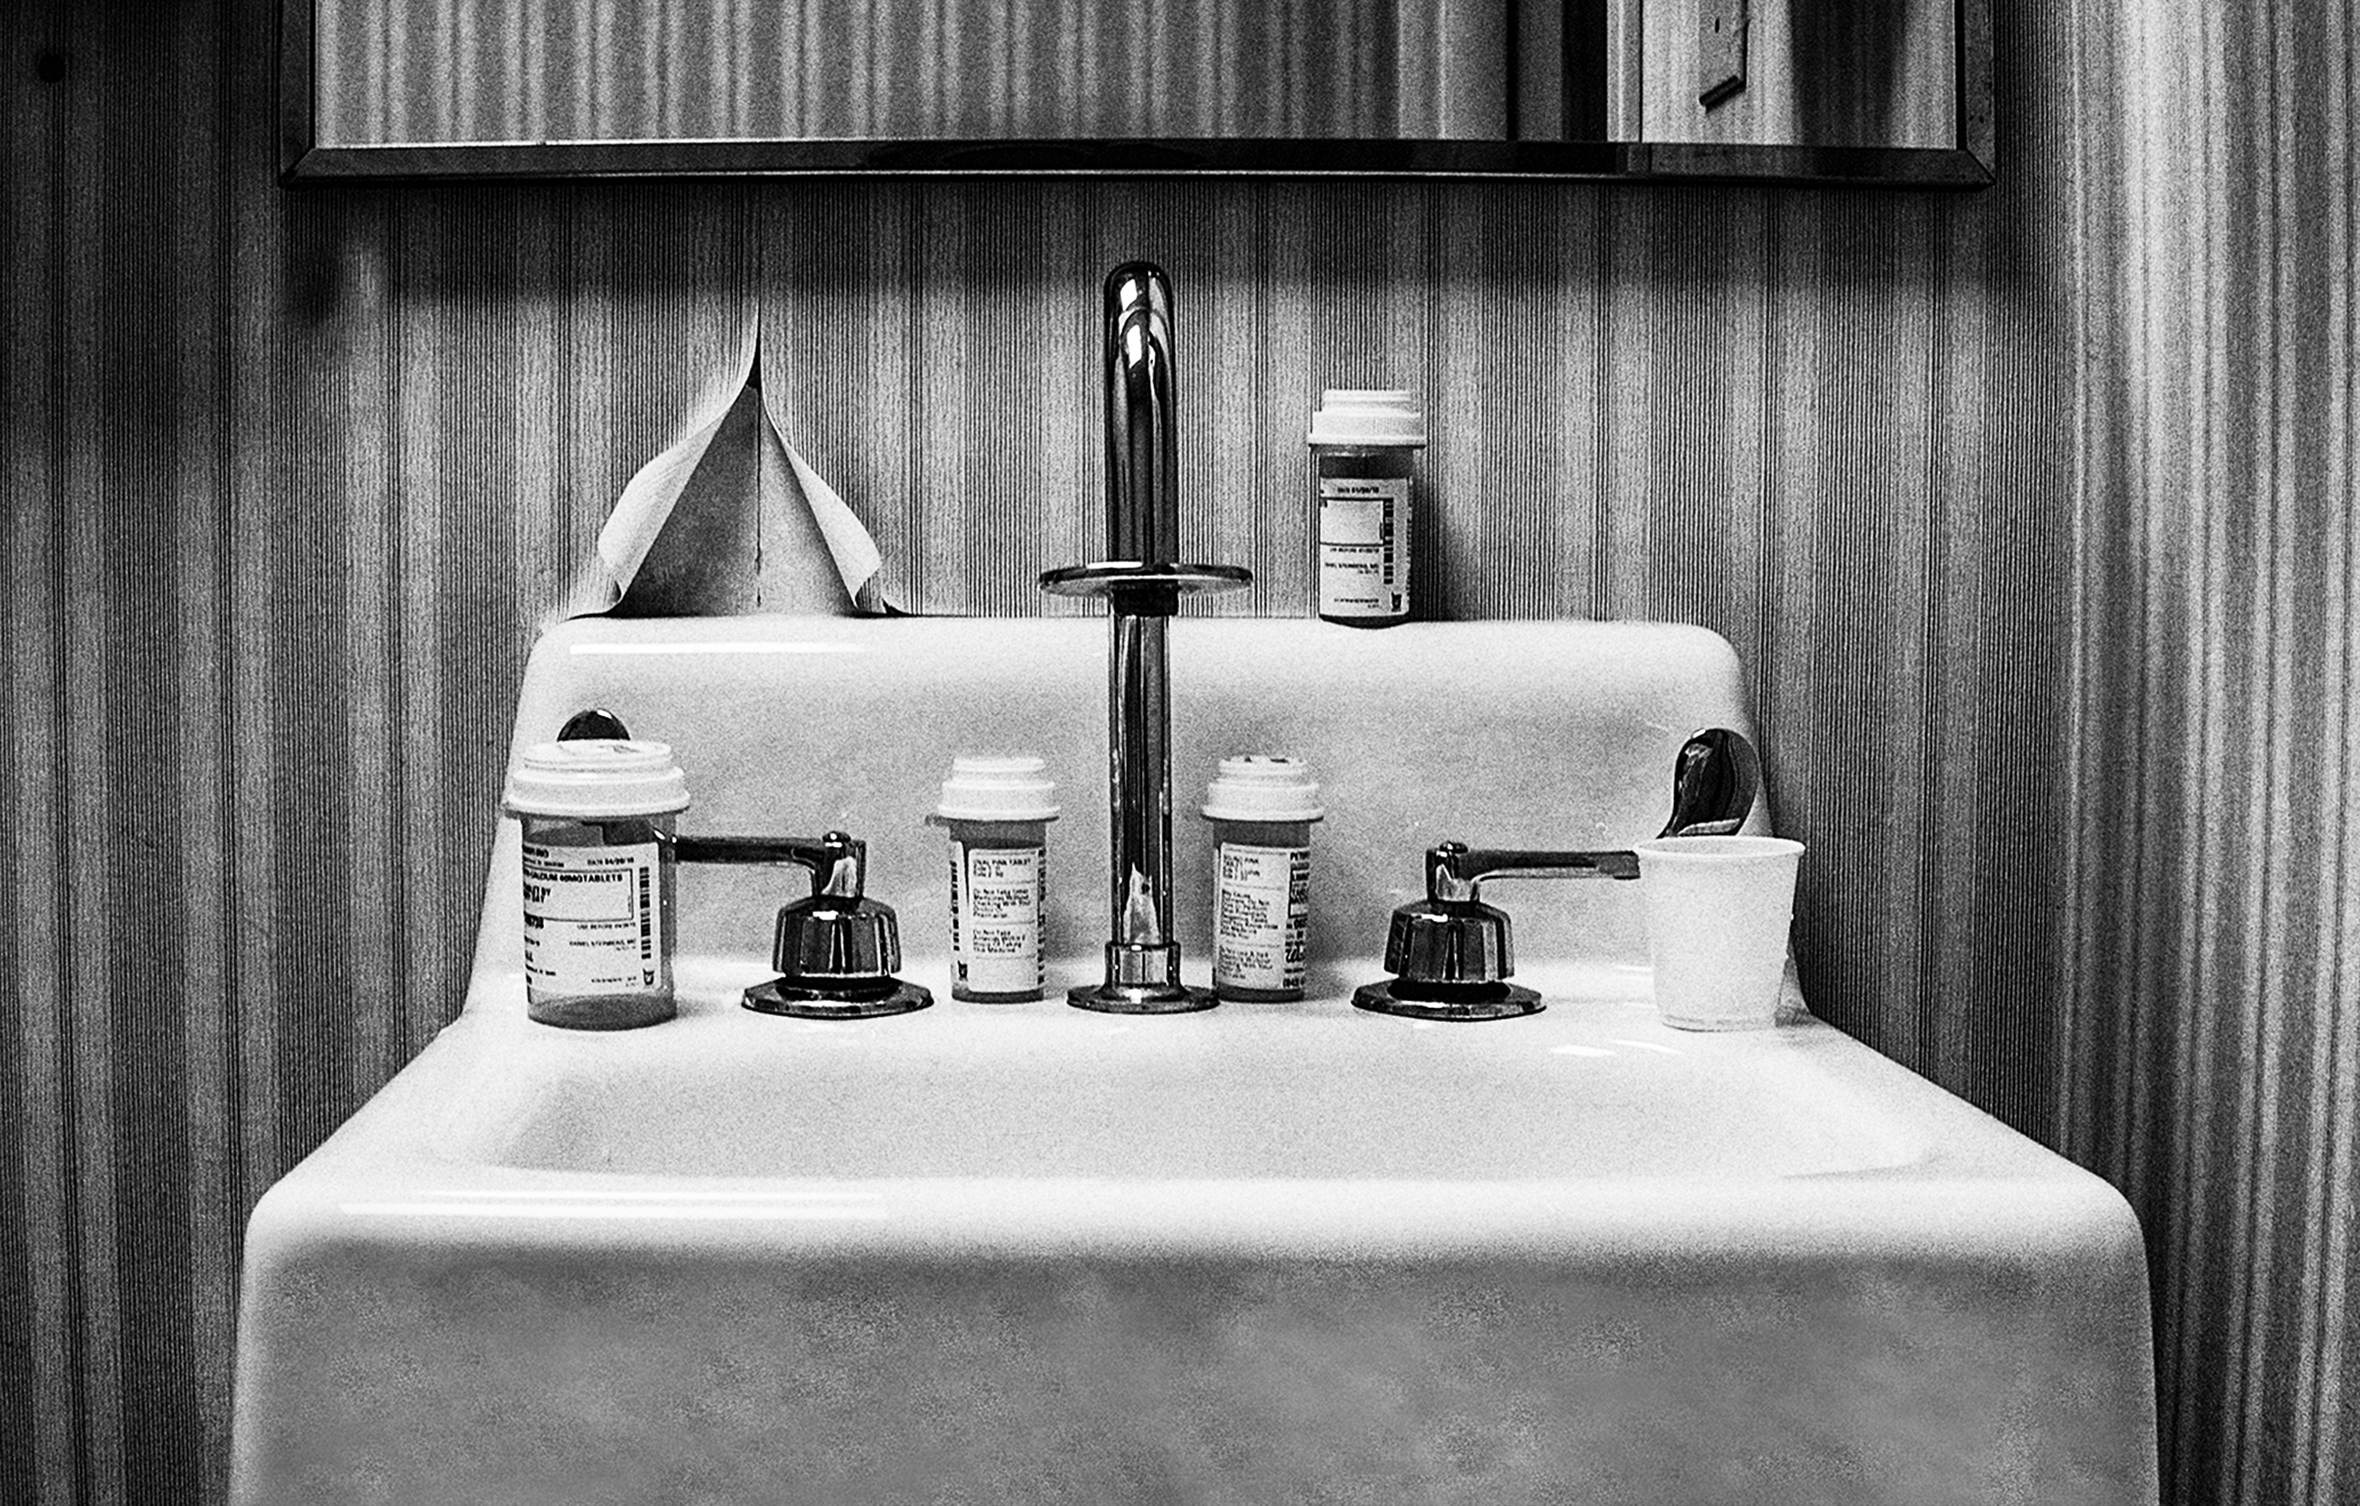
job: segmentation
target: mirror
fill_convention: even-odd
[[[283,0],[282,175],[290,183],[363,179],[737,173],[1030,171],[1509,174],[1626,179],[1756,179],[1980,186],[1992,178],[1989,0],[1136,0],[990,0]]]

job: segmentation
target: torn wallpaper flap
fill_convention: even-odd
[[[757,419],[761,509],[756,524],[759,554],[753,569],[759,611],[801,614],[837,614],[869,610],[856,594],[878,571],[877,552],[855,518],[850,524],[858,536],[848,542],[849,558],[827,532],[827,519],[809,498],[795,467],[800,458],[779,436],[772,422]],[[759,402],[759,394],[749,390],[748,401]],[[849,514],[831,492],[836,508]]]
[[[622,540],[639,558],[634,570],[608,579],[620,582],[613,612],[631,616],[728,616],[762,610],[761,542],[766,509],[762,471],[768,433],[757,394],[747,390],[730,406],[674,498],[666,518],[650,538],[643,532]],[[831,579],[818,611],[842,611],[843,593]],[[643,515],[628,520],[638,529],[648,526]],[[613,571],[617,563],[603,558],[601,564]],[[614,516],[625,519],[623,503]]]
[[[648,461],[626,484],[598,537],[595,560],[570,594],[569,617],[617,611],[634,615],[719,615],[776,610],[879,614],[900,609],[882,591],[882,555],[859,517],[787,438],[753,382],[756,359],[750,340],[733,388],[710,390],[686,434]]]
[[[888,600],[883,589],[883,557],[869,532],[830,484],[816,473],[797,449],[779,433],[774,421],[769,427],[789,468],[796,488],[804,504],[803,513],[815,523],[856,610],[864,614],[900,613],[907,609],[901,603]]]

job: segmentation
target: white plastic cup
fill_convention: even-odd
[[[1656,839],[1636,845],[1659,1017],[1669,1026],[1703,1032],[1760,1029],[1774,1025],[1783,980],[1794,896],[1804,844],[1787,839],[1756,836],[1693,836]]]

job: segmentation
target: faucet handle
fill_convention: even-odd
[[[674,842],[676,860],[685,862],[806,867],[813,875],[813,893],[860,898],[865,888],[865,843],[841,831],[831,831],[820,837],[780,836],[680,836]]]
[[[1508,982],[1514,971],[1511,917],[1481,900],[1479,885],[1486,880],[1506,878],[1607,878],[1633,881],[1639,877],[1637,854],[1626,850],[1489,849],[1449,840],[1426,852],[1427,898],[1394,909],[1388,925],[1384,967],[1394,976],[1355,991],[1354,1003],[1359,1008],[1422,1019],[1487,1020],[1537,1013],[1544,1007],[1536,991]]]
[[[1473,1021],[1514,1017],[1539,1011],[1543,1006],[1536,991],[1508,982],[1514,970],[1511,920],[1503,911],[1471,899],[1429,899],[1396,907],[1389,919],[1384,964],[1392,977],[1356,990],[1352,1000],[1358,1008],[1420,1019]]]
[[[1633,881],[1639,877],[1636,852],[1626,850],[1601,851],[1473,848],[1462,842],[1448,841],[1430,848],[1426,854],[1427,894],[1429,901],[1476,903],[1480,901],[1479,884],[1486,879],[1511,877],[1542,878],[1603,877]]]
[[[1387,971],[1413,983],[1455,986],[1499,984],[1513,974],[1512,926],[1505,912],[1477,901],[1429,901],[1398,906],[1390,916],[1384,958]]]
[[[760,1012],[821,1019],[873,1018],[927,1008],[932,1002],[930,991],[892,976],[901,963],[897,917],[890,906],[864,896],[866,843],[839,830],[816,837],[713,836],[676,838],[675,849],[679,861],[794,866],[809,870],[812,890],[806,898],[783,905],[777,913],[772,962],[780,976],[745,990],[744,1005]]]
[[[1536,991],[1507,982],[1514,972],[1511,918],[1506,913],[1480,901],[1479,884],[1491,878],[1638,878],[1634,852],[1477,848],[1450,840],[1428,849],[1426,857],[1427,898],[1394,909],[1388,925],[1384,962],[1392,978],[1356,990],[1353,1003],[1359,1008],[1422,1019],[1477,1020],[1508,1018],[1537,1012],[1544,1007]]]
[[[1501,983],[1513,973],[1512,927],[1507,914],[1480,901],[1479,883],[1492,878],[1638,878],[1635,852],[1519,849],[1479,849],[1454,841],[1427,850],[1427,900],[1396,908],[1389,923],[1385,959],[1388,970],[1413,984],[1486,985]]]

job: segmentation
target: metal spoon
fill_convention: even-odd
[[[1750,813],[1760,785],[1759,756],[1749,740],[1731,729],[1715,727],[1701,731],[1689,738],[1676,757],[1671,815],[1659,837],[1675,837],[1735,834]]]

